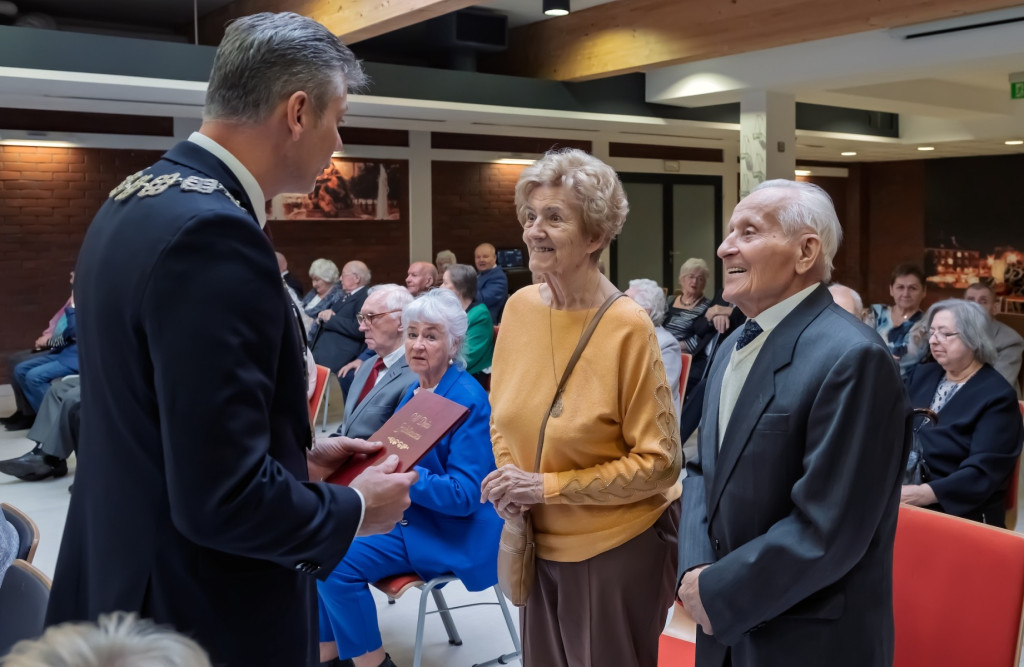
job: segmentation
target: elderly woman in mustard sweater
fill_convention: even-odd
[[[508,301],[493,358],[491,435],[497,467],[482,483],[482,500],[491,500],[505,521],[520,521],[527,510],[532,517],[537,546],[536,581],[521,616],[525,667],[646,667],[657,664],[658,640],[672,602],[677,559],[676,540],[681,486],[678,480],[682,461],[677,422],[654,328],[645,311],[629,298],[616,299],[600,321],[558,400],[553,401],[557,385],[582,335],[602,304],[618,290],[599,272],[598,257],[622,228],[629,206],[616,173],[599,160],[577,149],[549,153],[523,172],[514,192],[517,211],[530,257],[529,268],[541,282],[516,292]],[[533,468],[542,419],[549,412],[539,470]]]

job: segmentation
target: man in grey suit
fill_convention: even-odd
[[[997,320],[998,306],[994,292],[991,287],[983,283],[975,283],[968,287],[964,295],[965,300],[976,302],[983,307],[989,317],[988,331],[996,348],[996,360],[994,367],[1010,384],[1016,390],[1018,397],[1022,396],[1018,380],[1024,351],[1024,339],[1013,329],[1004,323]]]
[[[401,312],[414,298],[406,288],[394,283],[372,287],[357,316],[360,331],[364,333],[367,346],[377,355],[365,361],[355,373],[345,404],[345,419],[337,435],[359,438],[368,438],[391,416],[408,387],[416,378],[405,359]]]
[[[764,183],[737,205],[718,253],[725,267],[724,297],[751,319],[726,339],[710,370],[700,430],[698,457],[687,466],[679,547],[682,578],[677,596],[701,626],[697,639],[697,666],[739,665],[752,667],[814,664],[857,667],[891,665],[893,659],[892,558],[902,471],[909,451],[908,404],[897,367],[879,335],[835,304],[825,286],[842,232],[829,196],[815,185],[778,180]]]

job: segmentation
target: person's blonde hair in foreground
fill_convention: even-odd
[[[18,642],[7,657],[0,658],[2,667],[212,667],[207,654],[194,640],[124,611],[100,616],[97,623],[67,623],[50,627],[40,638]]]

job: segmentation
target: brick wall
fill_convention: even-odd
[[[447,162],[435,161],[432,165],[432,219],[433,257],[439,250],[448,249],[454,252],[460,263],[473,265],[474,250],[479,243],[490,242],[498,248],[522,248],[526,258],[525,246],[522,241],[522,229],[517,220],[514,205],[514,190],[523,166],[485,163]]]
[[[4,288],[0,294],[0,357],[5,358],[13,351],[30,347],[68,295],[67,274],[72,269],[87,226],[111,190],[126,176],[152,163],[161,153],[154,151],[111,150],[0,146],[0,274]],[[5,361],[0,368],[0,383],[10,382]]]

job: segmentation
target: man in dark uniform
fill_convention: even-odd
[[[134,611],[194,637],[210,652],[213,664],[235,667],[293,667],[317,663],[315,577],[330,574],[356,535],[388,532],[401,517],[415,473],[395,474],[396,458],[360,478],[349,489],[316,482],[353,452],[376,449],[365,442],[333,437],[313,443],[307,408],[302,334],[290,307],[271,244],[262,229],[266,200],[280,193],[307,191],[341,143],[337,128],[345,114],[347,91],[362,84],[363,74],[351,52],[320,24],[295,14],[258,14],[229,25],[214,62],[201,130],[170,150],[157,164],[124,180],[91,223],[78,258],[76,290],[80,314],[82,386],[80,462],[53,584],[47,623],[93,619],[112,610]]]

